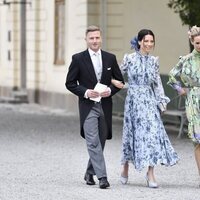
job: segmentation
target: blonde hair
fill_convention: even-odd
[[[86,29],[85,34],[86,36],[89,32],[100,31],[101,33],[101,30],[98,26],[92,25],[90,26]]]
[[[199,36],[200,36],[200,27],[198,27],[195,25],[196,26],[192,26],[191,28],[188,32],[188,36],[191,42],[195,41],[194,40],[194,37]]]

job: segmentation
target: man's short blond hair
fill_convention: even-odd
[[[101,30],[98,26],[92,25],[90,26],[86,29],[85,35],[86,35],[90,32],[99,31],[101,32]]]

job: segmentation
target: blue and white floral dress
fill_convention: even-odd
[[[159,73],[159,69],[158,58],[150,55],[142,55],[137,51],[133,53],[125,55],[121,65],[121,69],[123,74],[127,73],[128,79],[128,88],[125,102],[123,131],[122,144],[122,158],[121,163],[125,165],[125,162],[132,162],[137,170],[141,170],[147,166],[154,166],[158,164],[162,164],[169,166],[176,164],[178,160],[177,154],[174,150],[170,142],[162,121],[158,107],[159,103],[165,105],[169,102],[169,98],[165,96]]]

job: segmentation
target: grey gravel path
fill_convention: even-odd
[[[83,178],[88,157],[84,140],[79,135],[79,118],[62,110],[53,110],[38,105],[32,104],[13,105],[9,104],[0,104],[0,200],[196,200],[200,199],[200,189],[198,185],[200,181],[198,176],[193,153],[193,147],[190,141],[186,137],[179,140],[175,139],[177,134],[172,130],[168,130],[168,134],[180,158],[180,162],[176,165],[172,167],[156,166],[156,173],[157,180],[160,186],[158,189],[150,189],[146,187],[145,177],[145,170],[140,173],[135,171],[132,165],[130,168],[129,179],[129,183],[125,186],[120,184],[119,177],[121,168],[120,163],[121,134],[122,126],[122,120],[118,118],[114,118],[113,123],[113,140],[106,142],[105,155],[109,180],[111,185],[110,189],[103,190],[99,189],[98,184],[94,186],[86,186]]]

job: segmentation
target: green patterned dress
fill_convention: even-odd
[[[198,52],[194,49],[191,53],[185,56],[181,57],[179,61],[175,67],[170,71],[169,76],[169,80],[168,84],[178,91],[181,87],[185,87],[188,88],[187,91],[186,101],[185,102],[186,112],[189,124],[188,125],[188,135],[191,140],[195,143],[199,144],[200,142],[200,52]],[[177,81],[179,77],[181,81]]]

